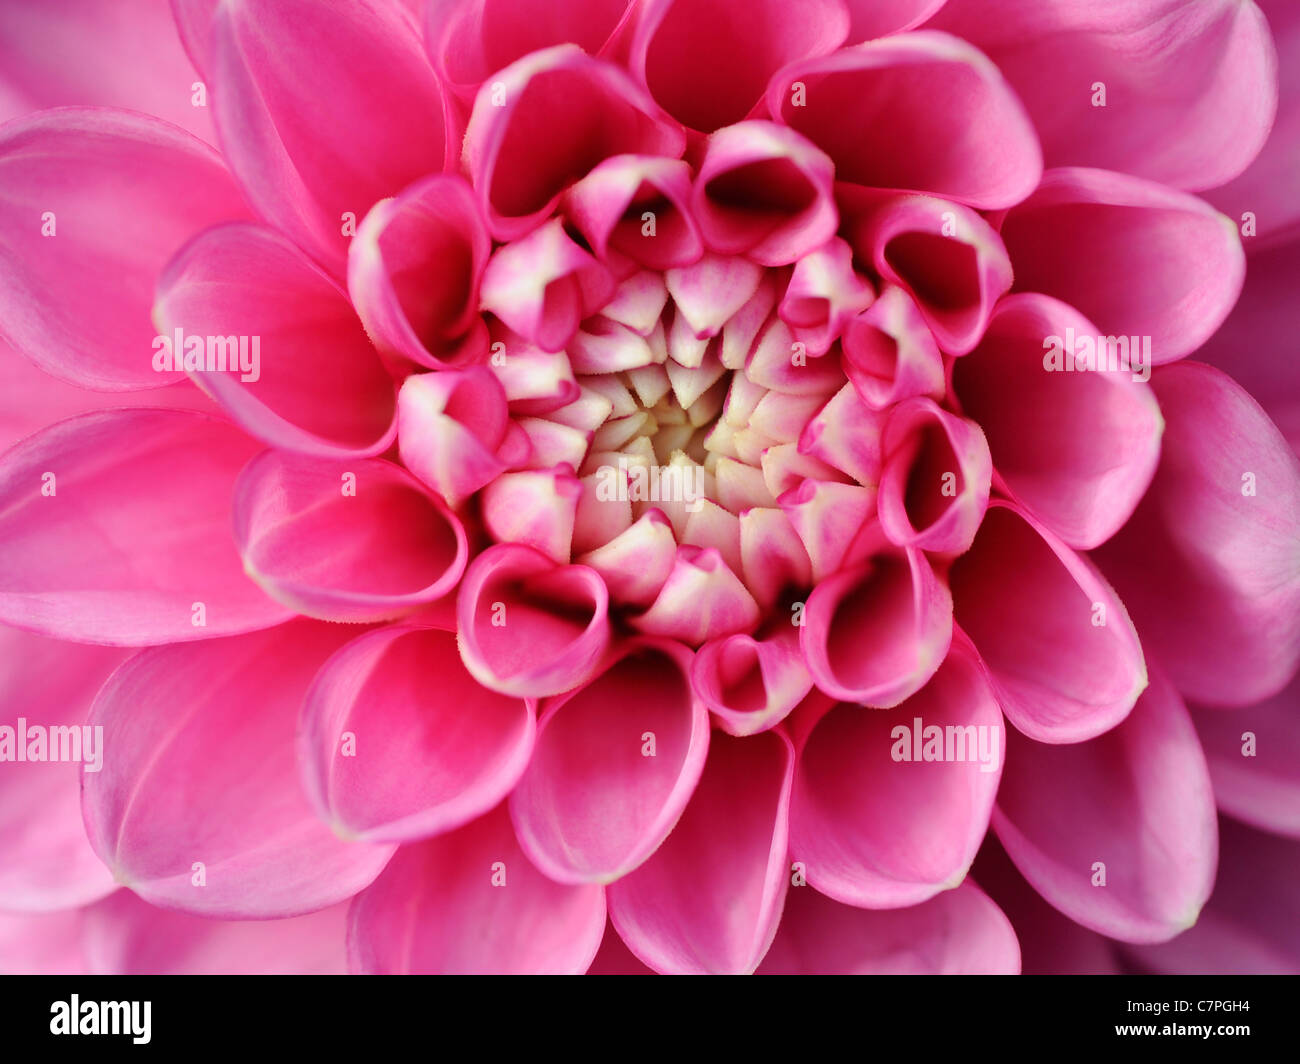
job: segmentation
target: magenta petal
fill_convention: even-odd
[[[160,278],[153,319],[168,347],[155,350],[155,360],[169,352],[176,369],[184,362],[193,379],[246,429],[269,445],[323,457],[360,457],[385,451],[396,435],[394,383],[373,349],[342,288],[278,233],[257,225],[240,223],[207,230],[171,261]],[[201,349],[189,350],[196,339]]]
[[[607,158],[624,153],[679,157],[685,145],[684,135],[618,67],[587,56],[575,45],[566,44],[529,54],[497,73],[478,93],[464,139],[463,161],[483,207],[493,237],[501,241],[521,237],[550,216],[563,190]]]
[[[833,159],[838,180],[870,187],[930,193],[978,208],[1008,207],[1024,198],[1037,184],[1043,166],[1037,137],[1024,108],[993,63],[969,43],[944,33],[921,31],[886,38],[817,59],[792,63],[774,76],[767,90],[767,105],[771,115],[805,135]]]
[[[364,0],[321,6],[313,0],[248,0],[234,5],[219,3],[211,13],[206,56],[195,57],[211,78],[214,115],[224,154],[259,212],[341,276],[354,224],[377,202],[426,174],[442,170],[452,138],[444,123],[442,96],[411,17],[393,4]],[[194,6],[194,0],[175,0],[182,9]]]
[[[320,815],[341,835],[372,841],[405,841],[454,829],[495,807],[513,787],[527,764],[535,734],[534,706],[523,700],[504,696],[481,687],[463,668],[453,632],[407,626],[394,626],[362,635],[332,656],[317,675],[304,701],[299,736],[299,762],[307,792]]]
[[[143,645],[211,638],[275,625],[292,615],[245,578],[229,530],[229,501],[239,470],[259,447],[231,424],[203,414],[181,410],[122,410],[88,414],[58,423],[19,444],[0,459],[0,497],[8,500],[0,519],[0,540],[5,546],[0,571],[0,621],[60,638],[119,645]]]
[[[1260,149],[1272,123],[1277,100],[1276,59],[1265,18],[1254,3],[1218,0],[1189,5],[1176,0],[1128,0],[1118,5],[1076,0],[1046,4],[1036,0],[999,0],[994,18],[981,0],[949,0],[932,24],[969,40],[988,53],[1024,101],[1040,135],[1049,165],[1091,165],[1131,173],[1184,189],[1212,188],[1241,172]]]
[[[593,674],[609,643],[608,592],[598,572],[584,565],[561,565],[533,548],[524,545],[502,544],[484,550],[468,568],[457,595],[457,621],[461,654],[467,670],[484,686],[507,695],[532,698],[559,694],[587,680]]]
[[[698,652],[692,666],[692,687],[714,714],[720,727],[732,736],[747,736],[766,731],[779,723],[802,701],[812,687],[812,680],[800,651],[797,627],[779,622],[773,631],[760,639],[738,634],[706,643]]]
[[[869,528],[864,536],[863,558],[851,557],[845,568],[820,582],[809,597],[800,634],[807,666],[818,688],[833,698],[878,707],[894,707],[920,689],[938,670],[947,653],[952,636],[952,598],[945,583],[937,576],[922,551],[897,548],[884,541],[877,530]]]
[[[850,16],[850,30],[846,44],[853,44],[909,30],[924,22],[944,5],[947,0],[846,0]]]
[[[1226,375],[1205,365],[1188,363],[1157,370],[1152,382],[1166,422],[1161,462],[1149,492],[1126,527],[1100,550],[1097,557],[1131,609],[1145,643],[1166,668],[1181,692],[1199,704],[1246,705],[1273,695],[1290,680],[1300,658],[1300,461],[1255,401]]]
[[[868,409],[879,410],[911,397],[921,395],[937,399],[942,397],[944,386],[943,358],[930,331],[911,296],[900,286],[886,285],[875,303],[847,324],[842,338],[843,370]]]
[[[52,374],[83,386],[107,391],[159,387],[179,380],[179,373],[155,371],[152,362],[155,330],[149,319],[156,276],[173,252],[194,233],[214,223],[247,217],[248,209],[216,151],[166,122],[133,113],[101,109],[66,109],[41,113],[9,123],[0,134],[0,225],[6,253],[0,257],[0,332],[15,348]]]
[[[876,911],[839,904],[807,886],[789,891],[779,931],[759,970],[759,974],[851,974],[874,975],[933,974],[1019,974],[1021,950],[1007,916],[976,886],[969,881],[922,904],[908,908]]]
[[[465,568],[469,548],[459,519],[402,467],[380,459],[363,459],[347,463],[329,462],[267,451],[249,463],[236,484],[233,511],[235,538],[247,572],[272,596],[300,613],[336,621],[372,621],[398,616],[443,596],[455,586]]]
[[[638,631],[683,641],[696,645],[705,641],[752,630],[761,618],[759,607],[746,587],[716,549],[683,545],[678,548],[673,566],[655,600],[645,612],[632,618],[630,622]]]
[[[510,798],[511,815],[525,853],[549,878],[565,883],[612,882],[636,868],[663,842],[682,814],[703,769],[709,744],[709,720],[706,706],[692,694],[689,678],[691,655],[682,645],[665,640],[642,639],[621,643],[599,675],[582,688],[543,704],[534,758]]]
[[[421,180],[393,198],[378,202],[363,219],[348,250],[348,288],[357,311],[377,346],[400,366],[403,360],[428,368],[462,364],[483,354],[488,336],[479,318],[479,285],[490,248],[485,223],[469,186],[460,176],[439,174]]]
[[[521,851],[504,805],[449,834],[401,847],[383,873],[355,899],[349,917],[349,953],[352,971],[367,974],[578,974],[585,972],[598,951],[606,923],[605,889],[596,884],[563,885],[540,873]]]
[[[744,740],[714,736],[702,775],[685,813],[662,846],[640,867],[607,887],[610,918],[633,953],[657,971],[674,974],[751,974],[775,936],[789,880],[786,859],[790,791],[794,769],[794,753],[788,738],[778,730]],[[700,869],[710,870],[701,881]]]
[[[1096,338],[1098,329],[1067,305],[1042,294],[1026,293],[1009,297],[1000,303],[977,350],[953,365],[953,386],[964,412],[980,425],[988,439],[1000,488],[1073,548],[1092,548],[1108,539],[1127,521],[1150,484],[1158,462],[1163,422],[1155,396],[1143,377],[1151,375],[1149,362],[1109,371],[1048,369],[1053,350],[1044,348],[1055,339],[1063,351],[1070,336]]]
[[[957,621],[979,650],[1004,713],[1021,733],[1045,743],[1077,743],[1110,730],[1127,716],[1147,683],[1146,666],[1138,636],[1123,604],[1092,564],[1011,504],[999,501],[990,506],[970,551],[956,560],[949,574]]]
[[[587,971],[587,975],[653,975],[657,973],[642,962],[629,950],[612,924],[608,924],[598,952]]]
[[[1072,305],[1107,336],[1133,336],[1150,345],[1151,360],[1158,365],[1182,358],[1203,344],[1226,318],[1241,290],[1246,262],[1236,226],[1202,200],[1140,178],[1100,170],[1066,169],[1049,171],[1033,195],[1006,214],[1000,233],[1015,266],[1015,291],[1045,293]]]
[[[1300,729],[1296,725],[1300,707],[1300,672],[1285,689],[1271,698],[1245,709],[1228,709],[1189,707],[1208,761],[1217,805],[1223,811],[1262,830],[1300,838]]]
[[[0,626],[0,721],[11,731],[13,745],[0,768],[0,910],[45,911],[86,904],[116,889],[111,874],[89,846],[81,816],[79,795],[82,775],[103,770],[105,750],[93,733],[81,730],[93,699],[101,684],[129,653],[120,649],[64,643]],[[20,752],[26,757],[31,729],[45,729],[51,748],[57,741],[80,758],[80,763],[16,761]]]
[[[294,763],[294,736],[299,703],[315,671],[351,635],[347,627],[299,620],[268,631],[189,646],[168,646],[141,651],[115,673],[97,697],[89,721],[104,728],[105,768],[83,783],[83,811],[91,844],[119,880],[152,904],[216,917],[254,919],[297,915],[335,904],[368,884],[386,863],[393,848],[341,841],[316,817],[300,785]]]
[[[346,919],[349,904],[341,903],[308,914],[281,919],[251,920],[219,920],[153,907],[126,889],[87,909],[84,914],[84,938],[89,970],[96,975],[341,975],[346,973]]]
[[[830,707],[801,742],[791,814],[791,853],[804,864],[809,885],[846,904],[877,909],[916,905],[962,882],[986,833],[1002,767],[1005,739],[1001,713],[971,647],[958,640],[936,674],[921,689],[889,713],[843,702]],[[922,745],[939,728],[938,751]]]
[[[1193,924],[1208,896],[1215,877],[1217,835],[1213,794],[1206,764],[1191,721],[1178,694],[1164,677],[1153,670],[1150,685],[1126,720],[1104,735],[1086,742],[1044,745],[1010,732],[1005,768],[992,821],[1000,840],[1017,867],[1041,895],[1075,921],[1108,936],[1134,942],[1164,941]]]

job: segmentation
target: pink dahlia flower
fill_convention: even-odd
[[[1298,970],[1300,837],[1300,375],[1294,366],[1294,287],[1300,275],[1300,18],[1285,0],[575,0],[241,0],[60,0],[38,5],[0,2],[0,370],[6,380],[0,417],[0,968],[19,971],[694,972],[1012,972],[1025,970]]]

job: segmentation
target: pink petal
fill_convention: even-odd
[[[365,974],[579,974],[585,972],[598,950],[606,923],[605,889],[595,884],[563,885],[538,872],[521,850],[504,805],[451,833],[402,847],[378,879],[355,899],[349,917],[349,953],[351,970]]]
[[[936,553],[959,554],[970,548],[988,503],[992,465],[987,441],[978,424],[945,411],[927,397],[906,400],[892,408],[881,436],[883,459],[877,508],[882,530],[896,544]]]
[[[631,619],[632,626],[645,633],[684,641],[693,645],[753,629],[760,619],[759,608],[743,583],[715,549],[684,545],[678,548],[674,565],[655,600],[645,612]]]
[[[850,16],[850,30],[846,44],[853,44],[909,30],[924,22],[945,4],[946,0],[846,0]]]
[[[819,356],[828,351],[834,340],[840,336],[849,322],[871,305],[875,295],[871,285],[854,270],[850,245],[835,236],[824,246],[805,255],[796,263],[778,311],[782,319],[806,345],[809,353]]]
[[[495,239],[509,240],[523,236],[551,214],[563,191],[605,159],[623,153],[681,156],[685,136],[619,68],[586,55],[575,45],[565,44],[529,54],[500,71],[479,91],[465,136],[463,159]]]
[[[872,262],[885,281],[899,285],[912,297],[941,350],[950,355],[964,355],[976,345],[988,323],[995,303],[1012,285],[1012,266],[1002,240],[979,214],[954,203],[927,197],[886,198],[863,212],[853,225],[850,241],[859,255]]]
[[[1161,463],[1149,492],[1127,526],[1097,554],[1139,624],[1144,643],[1167,668],[1176,686],[1190,699],[1205,704],[1244,705],[1272,696],[1289,681],[1300,659],[1300,461],[1254,400],[1229,378],[1211,367],[1190,363],[1157,371],[1152,382],[1166,422]]]
[[[54,375],[84,386],[108,391],[158,387],[175,382],[180,374],[156,372],[152,366],[154,328],[149,319],[155,279],[173,252],[190,236],[212,223],[247,217],[247,207],[214,149],[159,119],[106,109],[67,109],[45,112],[7,124],[0,137],[0,228],[5,234],[6,253],[0,260],[0,332],[17,350]]]
[[[810,583],[820,584],[841,568],[852,542],[872,515],[876,499],[875,489],[809,478],[781,496],[777,501],[803,546],[809,561]]]
[[[767,267],[791,264],[832,238],[839,220],[832,193],[834,167],[831,159],[795,131],[770,121],[747,121],[715,131],[709,138],[694,186],[693,212],[711,252],[746,255]]]
[[[1005,744],[1001,714],[975,654],[964,641],[957,641],[935,676],[922,688],[889,713],[843,702],[829,706],[799,745],[799,761],[791,807],[791,851],[805,866],[809,885],[845,904],[873,908],[893,908],[917,904],[962,883],[986,832],[1002,768]],[[940,728],[940,760],[923,761],[922,739],[931,727]],[[962,746],[943,744],[947,729],[954,729]]]
[[[480,509],[485,529],[497,542],[528,545],[560,565],[570,562],[582,487],[569,466],[562,465],[553,469],[511,472],[501,475],[484,488],[480,502]]]
[[[110,873],[91,848],[82,822],[79,797],[82,775],[102,770],[106,752],[95,736],[81,731],[96,691],[128,653],[119,649],[65,643],[0,626],[0,717],[12,743],[0,772],[0,907],[7,910],[48,911],[86,904],[116,889]],[[32,729],[44,730],[49,744],[42,756],[54,756],[56,744],[67,742],[62,751],[78,754],[81,763],[14,761],[20,754],[26,758]],[[77,734],[60,741],[56,728],[72,728]]]
[[[212,80],[214,116],[224,153],[258,212],[338,274],[343,274],[351,229],[378,200],[391,196],[416,179],[442,169],[455,138],[446,120],[436,76],[426,61],[417,28],[404,10],[373,0],[354,0],[322,7],[313,0],[247,0],[235,5],[220,3],[211,11],[206,54],[195,58]],[[176,0],[179,10],[205,6],[206,0]]]
[[[795,755],[788,738],[777,730],[744,740],[720,736],[713,738],[704,771],[685,813],[663,845],[640,867],[607,887],[610,918],[633,953],[659,972],[675,974],[751,974],[776,933],[789,880],[786,863],[787,821]],[[710,870],[701,881],[700,869]]]
[[[1148,681],[1140,640],[1122,603],[1094,566],[1009,502],[995,501],[989,508],[971,550],[956,560],[949,574],[957,622],[978,648],[1004,713],[1021,733],[1045,743],[1077,743],[1108,731],[1126,718]]]
[[[339,975],[346,974],[346,902],[309,914],[276,920],[217,920],[153,907],[124,889],[85,911],[85,949],[91,973],[105,975]]]
[[[626,530],[603,545],[582,555],[578,561],[599,573],[608,587],[610,597],[620,605],[648,607],[655,599],[672,571],[676,561],[677,545],[671,526],[658,508],[647,511]]]
[[[226,421],[186,410],[121,410],[83,415],[54,425],[21,443],[0,459],[0,497],[9,500],[0,516],[0,542],[6,544],[0,574],[0,621],[61,638],[118,645],[142,645],[203,639],[249,631],[279,623],[292,615],[245,577],[229,531],[229,502],[238,472],[259,447]]]
[[[369,883],[389,859],[392,847],[343,842],[318,820],[301,789],[294,766],[294,735],[299,703],[315,671],[352,633],[343,626],[298,621],[264,632],[189,646],[168,646],[141,651],[116,672],[98,695],[89,720],[104,729],[105,769],[83,783],[83,811],[91,844],[119,880],[152,904],[219,918],[265,919],[311,912],[343,900]]]
[[[797,10],[777,0],[761,0],[747,4],[742,14],[729,0],[652,0],[644,5],[632,42],[629,65],[661,106],[686,126],[706,133],[748,117],[760,100],[769,77],[786,62],[831,53],[843,43],[848,29],[847,11],[837,0],[809,0]]]
[[[211,143],[216,142],[206,102],[196,106],[194,85],[198,78],[181,45],[169,7],[154,0],[127,0],[107,6],[94,0],[53,0],[39,5],[13,4],[0,9],[0,51],[4,73],[0,81],[0,122],[40,109],[91,104],[143,112],[166,120]]]
[[[778,935],[759,970],[759,974],[847,974],[870,975],[934,974],[1019,974],[1021,953],[1010,921],[974,883],[967,882],[924,903],[910,908],[876,911],[842,905],[807,887],[790,891]]]
[[[486,690],[474,681],[462,665],[453,632],[409,626],[394,626],[362,635],[328,659],[304,699],[298,743],[304,785],[317,811],[340,835],[372,841],[404,841],[437,834],[460,826],[498,805],[522,774],[531,753],[535,731],[534,708],[530,703]]]
[[[207,230],[170,261],[159,280],[154,320],[167,347],[155,346],[154,360],[169,354],[176,368],[189,363],[193,339],[203,345],[190,376],[245,429],[269,445],[323,457],[358,457],[380,453],[391,445],[395,432],[395,388],[341,287],[278,233],[257,225],[240,223]]]
[[[563,883],[611,883],[641,865],[669,835],[697,786],[709,746],[708,710],[692,693],[689,681],[691,654],[678,643],[653,639],[625,641],[612,655],[602,672],[584,687],[543,704],[533,760],[510,798],[511,815],[524,853],[550,878]]]
[[[883,409],[910,397],[921,395],[937,398],[942,396],[944,384],[943,362],[932,333],[922,318],[915,303],[905,290],[895,285],[886,285],[874,304],[847,324],[842,339],[843,369],[864,404],[872,410]]]
[[[988,53],[1026,104],[1040,135],[1049,166],[1082,165],[1108,168],[1191,189],[1215,187],[1242,171],[1259,150],[1272,123],[1276,102],[1276,59],[1266,23],[1256,5],[1218,0],[1188,6],[1176,0],[1137,0],[1120,4],[1097,4],[1079,0],[1047,4],[1032,0],[999,1],[995,18],[979,0],[949,0],[932,24],[966,38]],[[1098,105],[1098,83],[1105,86],[1105,107]]]
[[[1241,290],[1246,262],[1235,225],[1198,198],[1134,177],[1105,171],[1066,169],[1049,171],[1033,196],[1007,214],[1000,231],[1015,267],[1015,290],[1045,293],[1072,305],[1106,335],[1148,336],[1153,362],[1158,365],[1184,357],[1205,342],[1225,319]],[[1059,255],[1059,248],[1071,248],[1069,255]]]
[[[375,458],[337,464],[268,450],[249,463],[236,483],[233,513],[235,536],[247,572],[271,595],[297,612],[327,620],[366,621],[392,618],[439,598],[454,588],[464,570],[469,549],[461,521],[400,466]]]
[[[697,653],[692,668],[692,687],[716,716],[719,726],[730,735],[746,736],[764,732],[779,723],[802,701],[812,687],[812,680],[800,652],[796,626],[777,624],[772,632],[760,640],[741,633],[707,643]]]
[[[1006,207],[1022,200],[1038,183],[1042,166],[1038,140],[1025,110],[994,64],[967,42],[943,33],[924,31],[893,36],[818,59],[790,64],[773,77],[767,91],[767,105],[772,116],[807,136],[834,160],[837,180],[877,188],[925,192],[980,208]]]
[[[0,912],[0,975],[53,975],[88,974],[83,941],[83,909],[63,909],[54,912],[37,914]]]
[[[1112,371],[1054,371],[1048,367],[1053,339],[1072,361],[1079,337],[1097,338],[1097,329],[1069,306],[1046,296],[1026,292],[1001,301],[977,350],[953,365],[953,385],[964,412],[980,425],[988,439],[999,487],[1072,547],[1091,548],[1105,541],[1127,521],[1151,482],[1158,461],[1163,423],[1154,395],[1141,376],[1150,376],[1150,364]]]
[[[501,544],[485,550],[471,564],[458,590],[457,609],[459,645],[465,666],[479,683],[503,694],[529,698],[556,695],[586,681],[596,669],[609,641],[608,592],[597,571],[582,565],[561,565],[525,545]]]
[[[468,184],[460,176],[437,174],[413,184],[396,197],[378,202],[363,219],[348,250],[348,287],[357,311],[377,346],[400,365],[403,360],[428,368],[462,364],[480,357],[487,348],[487,333],[479,317],[479,286],[490,247],[484,221]]]
[[[844,569],[820,581],[809,597],[800,636],[807,665],[818,688],[835,699],[886,708],[895,706],[923,687],[941,666],[952,638],[952,596],[919,550],[897,548],[886,542],[877,528],[868,526]]]
[[[587,975],[652,975],[657,974],[638,959],[625,945],[612,924],[608,924],[599,950],[587,971]]]
[[[1074,921],[1108,936],[1134,942],[1164,941],[1193,924],[1213,885],[1217,850],[1214,803],[1208,771],[1190,719],[1180,697],[1164,677],[1153,671],[1151,684],[1125,722],[1091,741],[1051,745],[1035,743],[1012,730],[993,824],[1011,859],[1039,893]]]

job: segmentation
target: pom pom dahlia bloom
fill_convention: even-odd
[[[5,386],[0,467],[0,968],[37,971],[678,972],[1014,972],[1024,970],[1296,970],[1300,817],[1300,398],[1288,301],[1300,266],[1296,98],[1300,20],[1282,0],[631,0],[189,0],[25,3],[0,3],[0,328]]]

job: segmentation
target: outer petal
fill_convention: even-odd
[[[454,829],[496,806],[515,784],[529,760],[535,735],[535,707],[529,702],[497,694],[478,685],[462,666],[453,632],[408,626],[395,626],[364,634],[331,657],[316,677],[304,701],[298,741],[299,761],[305,787],[318,812],[339,834],[371,840],[404,841]]]
[[[893,36],[818,59],[792,63],[774,76],[767,89],[767,106],[773,117],[801,132],[833,158],[837,179],[868,187],[926,192],[979,208],[1007,207],[1023,199],[1037,184],[1043,167],[1038,142],[1025,110],[992,61],[966,42],[944,33],[924,31]]]
[[[1012,925],[994,903],[973,883],[967,882],[920,905],[904,909],[874,911],[842,905],[805,886],[790,892],[776,939],[759,969],[759,974],[1019,974],[1021,954]]]
[[[1076,743],[1110,730],[1127,716],[1148,681],[1140,642],[1122,603],[1089,561],[1074,552],[1010,503],[995,502],[987,513],[971,550],[956,561],[949,575],[957,622],[979,649],[1004,713],[1021,732],[1044,743]]]
[[[847,43],[852,44],[908,30],[924,22],[945,4],[946,0],[846,0],[851,22]]]
[[[90,973],[104,975],[340,975],[346,973],[346,902],[308,914],[279,920],[217,920],[155,908],[124,889],[84,912],[85,949]]]
[[[335,464],[268,450],[249,463],[236,484],[233,514],[235,537],[247,572],[272,596],[300,613],[328,620],[367,621],[395,617],[439,598],[454,588],[465,568],[468,552],[466,536],[459,519],[400,466],[375,458]]]
[[[1193,924],[1213,885],[1217,851],[1214,800],[1205,760],[1183,702],[1165,678],[1153,672],[1152,683],[1127,719],[1105,735],[1079,744],[1043,745],[1010,733],[1006,764],[992,823],[1012,860],[1040,894],[1078,923],[1112,937],[1135,942],[1164,941]]]
[[[1046,293],[1074,306],[1106,335],[1147,337],[1155,365],[1180,359],[1204,343],[1225,319],[1241,291],[1246,263],[1236,226],[1199,199],[1135,177],[1100,170],[1066,169],[1049,171],[1034,194],[1007,214],[1000,232],[1015,268],[1015,290]]]
[[[392,847],[343,842],[318,820],[302,792],[293,763],[297,707],[315,670],[351,633],[341,626],[297,621],[270,631],[192,646],[169,646],[142,651],[116,672],[97,698],[89,721],[104,728],[105,749],[114,753],[83,787],[83,810],[91,844],[120,880],[153,904],[215,917],[264,919],[308,913],[343,900],[370,882],[391,856]]]
[[[1271,126],[1277,99],[1275,55],[1264,18],[1254,3],[1220,0],[1190,5],[1177,0],[1076,0],[1047,4],[1032,0],[950,0],[932,23],[968,39],[988,53],[1024,100],[1041,137],[1049,165],[1090,165],[1136,174],[1185,189],[1213,188],[1241,172],[1260,149]]]
[[[558,883],[613,882],[645,861],[671,832],[696,787],[709,747],[708,709],[692,693],[689,682],[690,654],[680,644],[650,639],[625,642],[614,653],[605,670],[583,688],[543,705],[534,760],[510,798],[510,808],[522,848],[534,864]]]
[[[64,975],[88,973],[83,940],[83,909],[63,909],[54,912],[37,914],[0,912],[0,975]]]
[[[210,638],[275,625],[292,615],[245,578],[229,534],[229,499],[238,471],[258,447],[228,422],[187,410],[123,410],[88,414],[56,424],[18,445],[0,460],[0,542],[6,544],[0,569],[0,621],[63,638],[119,645],[142,645]]]
[[[81,730],[97,689],[128,653],[120,649],[64,643],[0,626],[0,716],[12,745],[0,767],[0,909],[43,912],[85,904],[115,889],[112,876],[87,843],[79,802],[80,780],[85,773],[103,770],[105,750],[93,733]],[[58,727],[73,729],[66,746],[83,760],[79,763],[15,761],[19,753],[28,754],[27,728],[45,729],[52,747]]]
[[[102,109],[70,109],[45,112],[9,123],[0,130],[0,288],[0,332],[19,351],[52,374],[86,387],[108,390],[157,387],[175,382],[180,374],[155,372],[152,365],[154,329],[149,320],[155,278],[172,253],[190,236],[212,223],[248,216],[240,193],[214,150],[168,123],[138,114]]]
[[[277,232],[252,224],[235,224],[207,230],[172,260],[160,278],[154,319],[177,367],[190,357],[189,343],[196,338],[204,347],[191,377],[248,431],[271,446],[324,457],[360,457],[385,451],[395,437],[395,387],[340,287]]]
[[[791,812],[791,852],[804,864],[809,885],[846,904],[871,908],[892,908],[918,904],[962,882],[987,830],[1003,762],[1006,741],[1000,711],[972,648],[962,639],[955,643],[940,669],[922,689],[888,713],[846,703],[832,704],[812,726],[800,720],[799,760]],[[930,728],[940,728],[939,759],[923,760],[922,739]]]
[[[1167,423],[1161,463],[1150,491],[1121,533],[1102,548],[1097,557],[1141,625],[1143,640],[1168,670],[1179,690],[1197,703],[1243,705],[1271,696],[1286,684],[1300,663],[1300,463],[1258,405],[1233,381],[1211,367],[1190,363],[1158,371],[1152,381]]]
[[[788,884],[786,861],[787,821],[795,754],[787,737],[779,730],[744,739],[714,736],[704,771],[687,811],[664,843],[644,865],[607,887],[611,920],[633,952],[657,971],[678,974],[748,974],[756,968],[776,932]]]
[[[1047,296],[1028,293],[1009,297],[1000,303],[976,351],[952,365],[952,382],[963,411],[982,428],[992,454],[997,485],[1072,547],[1091,548],[1108,539],[1127,521],[1150,484],[1158,461],[1163,422],[1155,396],[1145,381],[1150,375],[1150,362],[1126,370],[1065,372],[1049,369],[1045,346],[1055,339],[1063,350],[1069,337],[1097,338],[1098,330],[1072,308]],[[1130,352],[1127,336],[1122,350]]]
[[[207,16],[206,53],[194,55],[213,83],[214,117],[224,153],[258,211],[340,275],[347,251],[347,213],[355,224],[376,202],[425,175],[443,168],[450,140],[436,77],[427,63],[414,22],[397,6],[375,0],[347,0],[322,6],[313,0],[253,0],[212,6],[207,0],[175,0],[182,22]]]
[[[370,974],[579,974],[587,970],[599,947],[606,922],[604,890],[597,884],[561,885],[539,873],[520,850],[504,805],[458,830],[421,843],[403,846],[375,883],[356,898],[349,917],[349,949],[352,971]]]

